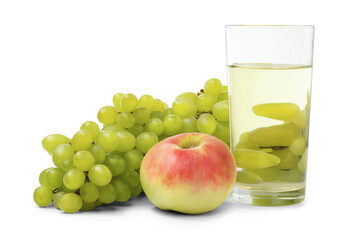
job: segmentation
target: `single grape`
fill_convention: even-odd
[[[102,129],[101,130],[101,131],[108,130],[116,132],[117,131],[121,131],[126,129],[118,123],[114,123],[112,124],[104,125]]]
[[[87,171],[92,167],[95,165],[95,158],[93,154],[88,151],[80,151],[76,152],[73,158],[73,163],[76,168],[82,171]]]
[[[135,197],[139,195],[142,191],[142,188],[140,182],[139,184],[133,187],[131,187],[131,197]]]
[[[86,130],[81,130],[76,133],[75,134],[72,139],[72,146],[75,151],[88,150],[90,147],[93,141],[92,137],[88,131]]]
[[[62,164],[60,168],[65,172],[67,172],[71,169],[75,168],[74,163],[73,165],[73,160],[65,160]]]
[[[212,79],[207,80],[204,85],[204,92],[216,96],[219,94],[222,88],[222,84],[219,79],[214,78],[210,78]]]
[[[100,145],[96,143],[94,145],[93,143],[89,149],[89,152],[92,153],[95,159],[95,162],[96,164],[103,163],[106,157],[106,152],[104,148]]]
[[[130,199],[131,195],[131,191],[130,188],[126,182],[120,179],[113,179],[111,183],[114,188],[116,192],[116,201],[120,202],[124,202]]]
[[[183,133],[192,132],[198,132],[197,125],[197,119],[195,117],[189,116],[183,119],[182,118],[183,125],[182,133],[183,131]]]
[[[36,188],[33,195],[33,198],[36,204],[41,207],[45,207],[49,205],[52,202],[53,194],[52,190],[49,187],[45,186],[40,186]]]
[[[195,103],[197,99],[198,96],[196,96],[198,95],[192,92],[185,92],[177,96],[175,100],[183,98],[184,99],[188,99],[194,102]]]
[[[182,118],[189,116],[195,116],[197,112],[197,107],[195,103],[192,100],[181,98],[177,99],[173,102],[173,108],[174,112],[180,116]]]
[[[135,122],[142,124],[144,124],[149,121],[150,117],[150,111],[147,109],[142,107],[138,107],[140,108],[136,108],[133,112],[133,115],[135,119]]]
[[[138,174],[135,170],[131,169],[127,169],[120,177],[122,179],[127,183],[129,187],[133,187],[137,186],[140,182],[140,178]]]
[[[118,111],[122,111],[121,108],[120,102],[122,97],[124,94],[122,93],[118,93],[114,95],[112,100],[113,104]]]
[[[88,121],[83,124],[82,125],[80,129],[83,130],[87,130],[90,134],[91,135],[93,140],[95,140],[97,135],[100,131],[100,129],[97,123],[92,121]]]
[[[112,178],[112,174],[108,167],[102,164],[97,164],[91,168],[88,173],[88,176],[89,180],[97,186],[103,186],[109,183],[110,182]]]
[[[116,132],[109,130],[102,130],[98,135],[97,137],[96,144],[101,145],[99,146],[103,147],[107,154],[115,150],[117,147],[119,143],[119,139],[116,133]]]
[[[166,116],[165,113],[165,109],[163,113],[162,111],[157,111],[151,112],[150,117],[151,118],[157,118],[163,121],[165,116]]]
[[[230,142],[230,138],[229,123],[227,122],[217,121],[217,123],[215,131],[213,134],[213,135],[223,141],[227,144],[231,143]]]
[[[159,111],[163,112],[166,107],[167,106],[165,106],[163,101],[159,99],[155,99],[155,109],[154,107],[153,111]]]
[[[80,195],[83,201],[90,203],[95,202],[98,198],[99,194],[99,190],[98,189],[94,184],[90,182],[86,182],[80,189]]]
[[[145,153],[152,147],[157,143],[159,142],[159,140],[156,134],[152,132],[143,132],[137,137],[136,148],[142,152]]]
[[[58,203],[59,208],[65,212],[70,213],[74,213],[80,210],[83,204],[83,202],[80,196],[74,193],[67,193],[65,194],[59,198]]]
[[[157,136],[161,135],[164,131],[164,125],[162,121],[158,118],[152,118],[145,124],[144,129],[147,132],[154,132]]]
[[[42,144],[43,148],[50,154],[52,154],[54,150],[58,145],[65,144],[69,144],[70,142],[69,138],[61,134],[52,134],[47,136],[43,139]]]
[[[165,108],[163,112],[164,116],[164,117],[170,114],[175,114],[174,110],[172,108],[166,107],[168,108]],[[165,118],[161,119],[162,120]]]
[[[98,112],[97,117],[100,122],[104,124],[112,124],[117,120],[118,114],[117,110],[115,107],[111,106],[103,106]]]
[[[153,97],[149,95],[145,95],[141,96],[138,102],[138,107],[142,107],[148,109],[150,112],[154,110],[155,106],[155,101]]]
[[[52,157],[53,162],[56,167],[61,167],[64,161],[72,159],[74,155],[74,151],[73,147],[69,144],[61,144],[56,147],[53,152]]]
[[[303,153],[306,147],[306,142],[304,137],[302,136],[301,136],[297,138],[290,144],[289,148],[295,155],[302,156]]]
[[[136,121],[136,120],[132,113],[127,112],[123,112],[121,113],[120,113],[117,120],[118,124],[125,128],[129,128],[133,126]]]
[[[182,132],[183,126],[183,122],[179,116],[175,114],[170,114],[165,117],[163,121],[164,127],[164,134],[168,136],[170,136],[178,134]]]
[[[136,149],[131,149],[133,150],[127,151],[124,155],[124,159],[129,163],[126,165],[133,169],[139,169],[144,156],[142,152]]]
[[[85,182],[85,177],[86,179],[84,172],[77,169],[71,169],[67,172],[66,172],[63,178],[63,183],[65,187],[71,190],[79,189]]]
[[[225,100],[229,100],[229,96],[228,91],[224,91],[220,92],[217,96],[217,102]]]
[[[63,191],[60,191],[56,192],[53,196],[53,202],[56,208],[60,209],[58,204],[59,198],[65,194],[65,192]]]
[[[144,126],[142,124],[136,123],[133,126],[127,130],[134,135],[136,137],[143,132],[144,132]]]
[[[96,201],[94,202],[89,202],[91,203],[83,201],[82,202],[82,208],[81,206],[80,211],[89,211],[95,208],[96,206]]]
[[[115,201],[116,197],[116,193],[115,189],[111,184],[107,184],[107,185],[99,187],[97,187],[99,191],[98,200],[102,202],[102,203],[109,204]]]
[[[229,121],[229,107],[228,100],[225,100],[218,102],[214,105],[213,110],[213,114],[216,119],[220,121]]]
[[[216,96],[215,96],[211,94],[206,93],[204,94],[199,95],[197,101],[196,99],[197,110],[200,112],[208,112],[212,111],[215,104],[217,100]]]
[[[104,162],[104,166],[105,165],[108,167],[112,174],[112,176],[117,176],[121,174],[125,171],[126,167],[126,165],[125,161],[121,156],[115,155],[108,155],[105,160]]]
[[[51,170],[52,169],[54,169],[54,167],[49,167],[51,168],[48,168],[42,171],[39,176],[39,181],[40,185],[44,186],[48,186],[49,187],[46,182],[45,175],[46,177],[47,172]]]
[[[46,183],[49,187],[53,189],[61,187],[63,183],[63,177],[65,173],[61,168],[53,168],[46,173],[45,178]]]
[[[138,101],[137,97],[133,94],[129,94],[124,94],[121,99],[120,103],[121,109],[124,112],[133,112],[138,105]]]
[[[216,121],[212,114],[206,113],[200,116],[197,121],[197,127],[199,131],[199,132],[208,134],[212,134],[215,132],[216,126]]]
[[[118,143],[119,143],[116,149],[119,152],[124,152],[128,151],[132,149],[136,146],[136,140],[135,136],[131,133],[126,131],[117,131],[116,134],[118,137]]]

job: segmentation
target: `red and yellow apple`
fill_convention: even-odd
[[[226,144],[217,138],[208,134],[196,133],[183,133],[165,139],[157,144],[148,151],[142,162],[140,170],[140,177],[143,190],[150,201],[159,208],[165,210],[170,210],[190,214],[197,214],[207,212],[216,208],[228,197],[231,192],[236,180],[236,165],[232,154]]]

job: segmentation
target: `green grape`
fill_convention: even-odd
[[[55,166],[60,167],[61,167],[64,161],[72,159],[74,155],[74,151],[73,147],[69,144],[60,144],[62,145],[58,145],[54,150],[52,155],[52,159]]]
[[[297,138],[290,144],[289,149],[290,147],[290,149],[295,155],[302,156],[303,153],[306,147],[305,137],[301,136]]]
[[[209,134],[213,134],[215,131],[216,127],[216,123],[217,123],[215,119],[212,114],[206,113],[201,115],[200,115],[197,121],[197,128],[199,132]]]
[[[164,117],[170,114],[175,114],[174,110],[171,108],[167,108],[169,107],[165,108],[163,112],[164,116]],[[165,118],[161,119],[162,120]]]
[[[248,171],[242,170],[244,171],[238,171],[237,174],[237,182],[241,183],[250,184],[257,184],[262,182],[262,179],[256,174]]]
[[[233,151],[233,153],[237,167],[251,169],[261,169],[266,168],[277,165],[281,161],[279,157],[271,154],[266,153],[261,151],[248,149],[240,149]]]
[[[79,189],[70,189],[65,186],[63,182],[62,188],[61,186],[60,191],[64,191],[66,193],[73,193],[77,191]]]
[[[195,117],[189,116],[183,119],[182,118],[183,125],[182,133],[183,131],[183,133],[192,132],[198,132],[197,125],[197,119]]]
[[[185,92],[177,96],[175,100],[183,98],[184,99],[188,99],[194,102],[195,103],[197,99],[198,96],[196,96],[198,95],[192,92]]]
[[[199,95],[197,101],[196,99],[197,110],[200,112],[208,112],[212,111],[215,104],[217,100],[216,96],[215,96],[211,94],[206,93],[204,94]]]
[[[304,129],[307,123],[307,115],[305,111],[303,110],[302,110],[295,114],[295,115],[292,121],[298,128],[303,129]]]
[[[119,152],[125,152],[130,150],[134,148],[136,144],[136,140],[135,136],[131,133],[126,131],[118,131],[116,133],[118,137],[118,141],[119,143],[116,149]]]
[[[136,108],[133,112],[133,115],[135,119],[135,122],[142,124],[144,124],[149,121],[150,117],[150,111],[147,109],[142,107],[138,107],[140,108]]]
[[[83,204],[83,202],[80,196],[74,193],[67,193],[65,194],[59,198],[58,203],[59,208],[65,212],[70,213],[74,213],[80,210]]]
[[[174,112],[182,118],[189,116],[195,116],[197,112],[197,107],[195,103],[192,100],[181,98],[177,99],[173,102],[173,108]]]
[[[133,126],[127,130],[134,135],[136,137],[143,132],[144,132],[144,126],[142,124],[136,123]]]
[[[217,102],[225,100],[229,100],[229,96],[228,91],[224,91],[220,92],[217,96]]]
[[[139,184],[133,187],[131,187],[131,197],[135,197],[139,195],[142,191],[142,188],[140,182]]]
[[[150,113],[150,118],[157,118],[163,121],[165,116],[166,116],[165,113],[165,109],[164,112],[160,111],[155,111]]]
[[[122,111],[121,108],[120,102],[122,97],[124,94],[122,93],[118,93],[114,95],[112,100],[113,104],[118,111]]]
[[[63,177],[65,173],[62,169],[58,168],[53,168],[46,173],[45,178],[46,183],[50,188],[55,189],[61,187],[63,183]]]
[[[133,126],[136,121],[135,118],[132,113],[127,112],[123,112],[121,113],[120,113],[117,120],[118,124],[124,128],[129,128]]]
[[[89,169],[95,165],[95,158],[93,154],[88,151],[80,151],[76,152],[73,158],[73,163],[76,168],[84,172],[89,170]]]
[[[112,174],[108,167],[102,164],[97,164],[91,168],[88,173],[88,177],[91,182],[97,186],[103,186],[107,184],[111,181],[112,177]]]
[[[71,169],[75,168],[74,163],[73,165],[73,161],[72,159],[70,160],[65,160],[62,164],[60,168],[65,172],[67,172]]]
[[[155,109],[154,107],[153,111],[159,111],[163,112],[166,107],[165,106],[163,101],[159,99],[155,99]]]
[[[149,149],[159,142],[159,140],[156,134],[152,132],[143,132],[137,137],[136,148],[142,152],[145,153],[147,153]]]
[[[133,112],[138,105],[138,101],[139,102],[137,98],[134,94],[130,94],[124,94],[121,99],[120,103],[121,107],[121,110],[124,112]]]
[[[82,204],[82,208],[81,206],[80,211],[89,211],[95,208],[96,206],[96,202],[90,202],[90,203],[83,201]]]
[[[210,94],[215,95],[215,96],[219,94],[222,88],[222,84],[219,79],[214,78],[210,78],[212,79],[207,80],[204,85],[204,92]]]
[[[116,197],[116,193],[115,189],[111,184],[107,184],[107,185],[99,187],[97,187],[99,192],[98,199],[100,201],[105,204],[109,204],[115,201]]]
[[[86,150],[88,150],[90,147],[93,141],[92,137],[88,131],[86,130],[81,130],[76,133],[75,134],[72,139],[72,146],[75,151]]]
[[[99,194],[99,190],[98,189],[94,184],[90,182],[86,182],[80,189],[80,195],[83,201],[88,202],[86,203],[91,203],[95,202],[98,198]]]
[[[166,116],[163,121],[164,127],[164,134],[168,136],[170,136],[178,134],[182,132],[183,126],[183,122],[179,116],[175,114],[170,114]]]
[[[217,121],[217,123],[215,131],[213,135],[223,141],[227,144],[231,143],[230,142],[230,135],[229,126],[229,122],[227,122]]]
[[[116,192],[116,201],[120,202],[124,202],[130,199],[131,195],[131,191],[130,188],[126,182],[120,179],[113,179],[111,183],[114,188]]]
[[[308,147],[307,147],[304,152],[302,156],[297,165],[297,168],[300,173],[304,174],[306,171],[307,165],[308,151]]]
[[[220,121],[229,121],[229,107],[228,100],[225,100],[218,102],[214,105],[213,110],[213,114],[216,119]]]
[[[112,176],[117,176],[121,174],[125,171],[126,167],[126,165],[125,161],[121,156],[115,155],[108,155],[105,160],[104,162],[104,166],[105,165],[108,167],[112,174]]]
[[[131,169],[126,169],[126,171],[119,177],[122,179],[127,183],[129,187],[133,187],[137,186],[140,182],[140,178],[138,174],[135,170]]]
[[[53,202],[55,206],[55,207],[59,209],[58,200],[59,202],[60,197],[64,195],[66,193],[63,191],[58,191],[60,192],[56,192],[53,196]]]
[[[33,195],[33,198],[36,204],[41,207],[45,207],[49,205],[52,202],[53,194],[52,190],[49,187],[45,186],[40,186],[36,188]]]
[[[228,86],[224,85],[221,87],[221,92],[229,91],[228,90]]]
[[[100,122],[104,124],[114,124],[118,117],[118,113],[116,108],[112,106],[104,106],[106,107],[102,107],[98,112],[97,117]]]
[[[148,95],[142,95],[139,100],[138,103],[138,107],[142,107],[148,109],[150,112],[154,110],[156,104],[154,98],[152,96]]]
[[[133,150],[127,151],[124,155],[124,159],[129,163],[127,164],[130,168],[135,169],[139,169],[144,156],[142,152],[136,149],[131,149]]]
[[[152,118],[145,124],[144,129],[147,132],[154,132],[157,136],[161,135],[164,131],[164,125],[162,121],[160,119],[156,118]]]
[[[96,143],[89,148],[89,152],[92,153],[95,159],[95,162],[96,164],[103,163],[106,157],[106,152],[104,148],[100,145]]]
[[[50,154],[52,154],[54,150],[58,145],[65,144],[69,144],[70,142],[69,138],[61,134],[52,134],[47,136],[43,139],[42,144],[43,148]]]
[[[104,125],[102,129],[101,130],[101,131],[108,130],[116,132],[117,131],[121,131],[126,129],[123,127],[118,123],[114,123],[112,124]]]
[[[82,125],[80,129],[83,130],[87,130],[90,134],[91,135],[93,140],[95,140],[97,135],[100,131],[100,129],[97,123],[92,121],[88,121],[83,124]]]
[[[84,172],[77,169],[71,169],[67,172],[66,172],[63,178],[63,183],[65,187],[71,190],[79,189],[85,182],[85,180],[86,176],[85,176]]]
[[[96,141],[96,143],[102,147],[103,147],[107,154],[108,153],[114,151],[117,147],[119,143],[119,139],[116,133],[116,132],[109,130],[102,130],[98,135]]]
[[[46,182],[45,175],[46,177],[47,172],[55,168],[53,167],[49,167],[51,168],[48,168],[42,171],[39,176],[39,181],[40,185],[44,186],[48,186],[49,187]]]

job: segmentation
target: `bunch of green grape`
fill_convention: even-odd
[[[102,126],[92,121],[85,122],[71,139],[61,134],[54,134],[46,136],[42,142],[43,148],[51,155],[54,166],[43,170],[39,176],[40,186],[35,189],[33,197],[36,204],[41,207],[45,207],[53,203],[57,208],[69,213],[86,210],[91,210],[103,204],[110,204],[114,202],[124,202],[139,195],[142,191],[139,174],[140,164],[148,150],[160,141],[168,137],[182,133],[193,132],[199,132],[214,135],[229,145],[229,116],[227,87],[223,85],[218,79],[213,78],[206,81],[199,93],[186,92],[177,96],[171,108],[164,102],[149,95],[143,95],[139,99],[133,94],[116,93],[113,98],[113,106],[104,106],[98,112],[97,117]]]

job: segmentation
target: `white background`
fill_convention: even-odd
[[[153,0],[119,1],[49,1],[5,1],[0,1],[0,100],[1,108],[0,167],[1,239],[28,238],[45,239],[128,239],[182,239],[311,239],[320,238],[354,239],[355,188],[354,115],[354,12],[350,1],[313,1],[309,0],[287,1],[283,0],[215,1],[157,1]],[[306,200],[302,204],[284,207],[257,207],[238,204],[228,199],[217,209],[206,214],[193,216],[164,212],[156,208],[145,198],[137,199],[126,204],[100,208],[94,211],[66,214],[54,208],[38,208],[32,200],[33,191],[38,185],[38,175],[44,169],[52,165],[51,159],[41,146],[42,137],[52,133],[62,133],[71,137],[84,121],[96,119],[96,113],[103,106],[111,104],[112,97],[116,92],[133,93],[139,96],[146,93],[163,100],[170,105],[177,94],[186,91],[198,91],[209,77],[217,77],[226,82],[224,24],[315,24],[315,45],[308,178]]]

